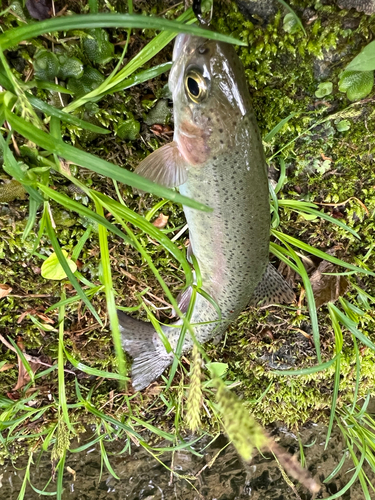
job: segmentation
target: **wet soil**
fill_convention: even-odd
[[[63,483],[65,489],[62,495],[62,500],[195,500],[203,499],[212,500],[291,500],[295,499],[312,500],[311,494],[297,486],[298,496],[285,481],[279,466],[270,454],[256,454],[249,465],[242,462],[232,445],[226,446],[227,442],[223,436],[219,436],[208,448],[204,449],[211,440],[207,437],[192,446],[201,457],[184,450],[175,453],[173,458],[171,453],[161,455],[159,459],[163,464],[157,461],[142,448],[132,445],[131,454],[113,455],[122,449],[124,442],[113,442],[105,444],[113,470],[120,479],[116,479],[105,470],[100,474],[101,465],[99,445],[91,447],[87,452],[76,454],[70,453],[67,458]],[[312,424],[302,432],[306,465],[312,475],[321,482],[333,471],[342,457],[343,451],[342,443],[339,435],[333,435],[326,450],[324,448],[327,429],[321,425]],[[27,459],[17,461],[17,469],[10,462],[0,468],[0,499],[16,500],[20,491]],[[324,499],[338,492],[350,479],[352,472],[346,473],[352,467],[347,461],[338,475],[322,487],[316,499]],[[38,466],[31,469],[31,482],[37,489],[43,489],[51,476],[51,464],[46,453],[41,457]],[[272,432],[274,436],[290,453],[299,454],[299,444],[297,436],[280,426]],[[338,498],[345,500],[362,500],[363,495],[359,483]],[[42,498],[28,486],[25,497],[28,500],[38,500]],[[176,473],[188,479],[173,477],[168,469],[173,468]],[[47,491],[55,491],[56,485],[52,483],[47,487]],[[75,476],[67,471],[75,471]]]

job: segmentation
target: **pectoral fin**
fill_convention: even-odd
[[[187,169],[188,165],[186,161],[180,153],[176,142],[174,141],[160,148],[152,153],[142,161],[134,172],[154,182],[169,188],[177,187],[185,183],[187,179]]]
[[[263,276],[254,291],[250,304],[254,306],[262,306],[274,303],[276,304],[287,303],[292,303],[295,299],[295,294],[288,284],[272,264],[269,263]]]

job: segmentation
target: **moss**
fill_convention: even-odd
[[[375,185],[374,152],[375,115],[370,101],[352,105],[338,87],[340,73],[355,54],[367,43],[375,29],[375,19],[317,3],[314,8],[317,19],[310,23],[304,19],[307,37],[301,31],[287,32],[283,29],[284,12],[280,12],[264,26],[245,20],[233,4],[223,3],[214,27],[248,42],[249,48],[237,48],[244,65],[258,121],[263,137],[292,112],[296,114],[265,147],[269,158],[280,150],[287,165],[287,183],[281,192],[282,197],[323,203],[322,210],[342,220],[361,235],[360,241],[339,227],[317,220],[309,220],[285,208],[281,214],[281,230],[323,250],[338,244],[342,252],[341,257],[351,262],[368,257],[366,263],[373,269],[375,256],[369,252],[374,242]],[[271,372],[280,364],[294,368],[316,364],[307,310],[304,305],[299,312],[278,308],[244,312],[222,342],[209,348],[210,358],[228,364],[227,379],[240,383],[238,392],[254,415],[264,423],[280,421],[296,428],[308,420],[327,419],[331,404],[334,368],[301,378],[277,377]],[[18,200],[0,207],[0,257],[3,273],[2,282],[14,287],[12,293],[0,301],[0,331],[15,338],[21,336],[28,352],[37,355],[41,352],[53,362],[57,359],[57,332],[41,332],[27,315],[18,323],[22,314],[28,310],[35,316],[59,300],[62,287],[69,297],[75,293],[67,281],[56,283],[45,281],[39,272],[43,257],[53,252],[47,240],[42,238],[37,255],[29,255],[35,242],[35,235],[21,241],[27,215],[27,203]],[[141,123],[140,137],[125,142],[115,135],[103,136],[88,134],[73,126],[63,128],[64,139],[126,168],[133,168],[152,150],[165,143],[162,138],[154,136],[145,122],[145,106],[155,102],[167,79],[163,76],[157,80],[104,99],[77,112],[81,117],[101,124],[115,131],[127,117]],[[117,365],[108,328],[100,329],[80,304],[68,305],[65,337],[67,349],[78,359],[94,368],[114,370]],[[111,263],[118,304],[130,307],[138,305],[137,293],[149,287],[153,295],[145,296],[158,305],[165,297],[158,282],[138,254],[110,235]],[[133,413],[169,431],[174,425],[174,409],[184,404],[185,394],[179,383],[187,383],[180,369],[169,395],[168,409],[152,391],[133,397],[131,404]],[[60,245],[70,254],[87,227],[87,221],[51,203]],[[139,238],[176,296],[184,280],[176,262],[161,248],[141,234]],[[355,353],[350,335],[345,331],[338,407],[351,401],[355,379]],[[91,401],[98,408],[106,404],[110,391],[120,394],[116,381],[101,381],[77,372],[84,397],[91,391]],[[80,256],[80,272],[95,285],[99,283],[99,248],[97,234],[93,231]],[[361,396],[374,391],[374,353],[368,348],[361,350],[361,378],[358,392]],[[82,182],[117,199],[117,194],[111,180],[72,166],[72,171]],[[119,189],[128,206],[144,215],[158,201],[151,195],[140,196],[127,186],[120,185]],[[326,362],[334,355],[334,338],[327,311],[323,308],[319,313],[323,357]],[[67,181],[52,171],[50,180],[54,187],[91,206],[82,193],[73,192]],[[169,227],[179,227],[185,222],[181,208],[169,202],[161,209],[169,218]],[[17,366],[0,373],[1,392],[11,392],[17,381]],[[22,145],[22,158],[30,167],[43,166],[42,160],[29,145]],[[363,333],[373,338],[373,317],[370,310],[359,319]],[[354,276],[350,278],[370,294],[375,295],[374,279]],[[314,96],[320,82],[333,82],[333,93],[321,99]],[[111,412],[119,418],[126,416],[128,409],[123,399],[115,399]],[[72,410],[72,419],[76,422],[98,422],[90,413]],[[66,374],[67,401],[77,401],[73,376]],[[104,294],[100,293],[92,300],[102,318],[107,320]],[[130,57],[144,44],[146,35],[134,35],[134,47],[130,46]],[[311,2],[293,0],[292,4],[301,18]],[[56,374],[52,373],[44,382],[52,394],[57,394]],[[80,47],[66,47],[71,56],[88,63]],[[218,426],[218,420],[203,417],[203,428],[212,430]],[[4,347],[0,347],[5,360],[16,364],[16,356]],[[342,132],[337,131],[337,122],[343,119],[350,121],[350,130]],[[25,451],[22,441],[4,453],[16,455]],[[45,429],[57,420],[53,410],[45,414]],[[352,290],[348,296],[353,305],[364,306]],[[170,47],[152,63],[156,64],[170,57]],[[33,55],[21,47],[18,52],[30,61]],[[42,406],[50,403],[43,392],[37,402]],[[50,99],[47,92],[38,90],[36,95],[45,100]],[[111,32],[112,40],[121,40],[123,32]],[[113,68],[113,61],[104,69],[107,75]],[[158,310],[159,318],[166,322],[168,317]],[[48,315],[58,323],[55,310]],[[272,158],[270,166],[278,168],[278,162]],[[180,420],[180,431],[184,430],[185,422]],[[204,394],[212,399],[209,387]],[[180,239],[181,246],[185,243],[186,235]]]

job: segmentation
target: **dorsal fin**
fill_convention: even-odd
[[[274,303],[276,304],[287,303],[292,303],[295,299],[295,294],[291,288],[282,276],[271,263],[269,263],[263,276],[254,291],[250,303],[253,306],[263,306]]]
[[[185,183],[187,179],[187,171],[188,165],[186,161],[181,155],[176,142],[174,141],[165,145],[152,153],[141,162],[134,172],[154,182],[169,188],[177,187]]]

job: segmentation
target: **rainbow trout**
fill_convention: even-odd
[[[176,39],[173,57],[174,62],[169,78],[174,107],[174,140],[148,156],[136,169],[137,173],[167,187],[179,187],[180,193],[209,206],[214,210],[209,213],[183,207],[189,228],[190,249],[199,264],[203,290],[215,300],[221,311],[221,321],[215,307],[201,295],[197,295],[191,320],[197,340],[202,343],[225,331],[229,325],[249,303],[292,301],[294,296],[290,288],[269,262],[270,213],[267,169],[261,140],[246,83],[243,67],[231,45],[181,33]],[[132,384],[137,391],[143,389],[158,377],[173,360],[173,353],[168,353],[152,325],[131,318],[119,311],[120,329],[124,349],[133,357]],[[161,326],[173,350],[176,348],[180,332],[180,320],[172,326]],[[180,297],[180,307],[186,311],[190,296],[188,289]],[[184,340],[183,353],[194,345],[188,332]]]

